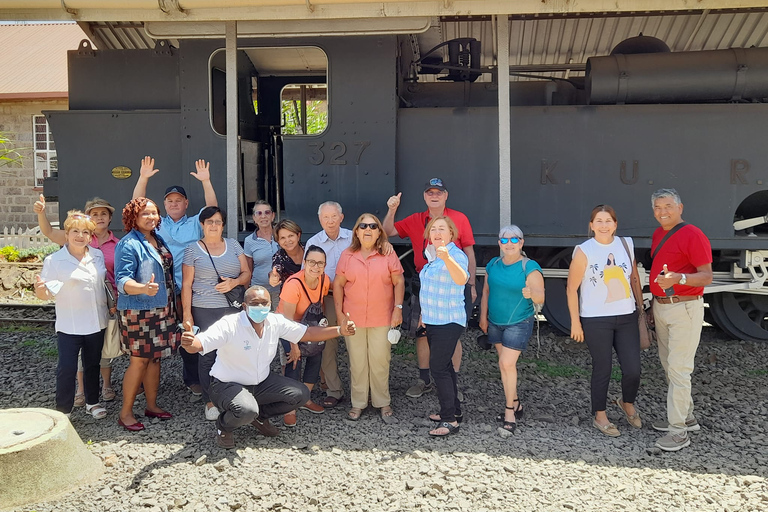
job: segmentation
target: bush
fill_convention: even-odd
[[[40,262],[48,255],[60,249],[59,245],[53,244],[38,248],[18,249],[14,246],[7,246],[0,249],[0,261],[15,262]]]

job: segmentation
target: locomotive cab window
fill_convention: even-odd
[[[324,132],[328,124],[327,86],[323,84],[288,84],[281,92],[282,135],[316,135]]]

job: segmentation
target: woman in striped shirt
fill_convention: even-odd
[[[250,266],[242,248],[236,240],[231,238],[223,238],[223,227],[226,220],[226,214],[217,207],[211,206],[203,209],[198,216],[203,230],[203,238],[185,248],[182,270],[183,279],[182,290],[183,320],[204,330],[225,315],[241,311],[231,307],[225,295],[229,291],[239,285],[249,286],[251,277]],[[220,413],[209,398],[207,389],[210,382],[209,372],[216,358],[215,351],[199,357],[198,365],[205,409],[205,418],[214,421]]]

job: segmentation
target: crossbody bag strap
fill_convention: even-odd
[[[209,250],[208,250],[207,246],[203,240],[201,238],[200,243],[202,243],[205,248],[206,253],[207,253],[212,264],[213,268],[216,273],[220,281],[221,277],[217,270],[215,266],[214,260],[213,260]]]
[[[662,247],[671,236],[683,227],[688,224],[684,222],[681,222],[671,229],[663,238],[657,247],[653,252],[651,256],[652,260],[656,256]]]
[[[630,265],[633,265],[634,261],[633,255],[630,253],[628,245],[624,237],[619,237],[620,240],[630,260]],[[643,304],[643,299],[641,295],[640,297],[636,297],[636,301],[639,312],[644,309]],[[632,279],[632,275],[636,272],[636,265],[635,263],[631,272],[630,280]],[[631,290],[631,283],[630,288]]]
[[[289,278],[289,280],[294,279],[299,282],[300,285],[311,304],[321,303],[322,299],[322,288],[324,284],[324,280],[325,274],[321,278],[319,292],[319,298],[317,302],[313,302],[309,293],[302,280],[298,278],[294,277]]]

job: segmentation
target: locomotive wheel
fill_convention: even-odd
[[[542,312],[549,323],[561,333],[566,336],[570,335],[571,322],[567,302],[566,290],[567,280],[558,278],[546,278],[545,282],[546,298],[542,310]],[[546,262],[546,267],[552,268],[565,269],[569,268],[573,247],[561,250]]]
[[[768,341],[768,296],[738,293],[724,292],[711,295],[710,301],[710,310],[716,323],[722,330],[736,339],[754,341]]]

